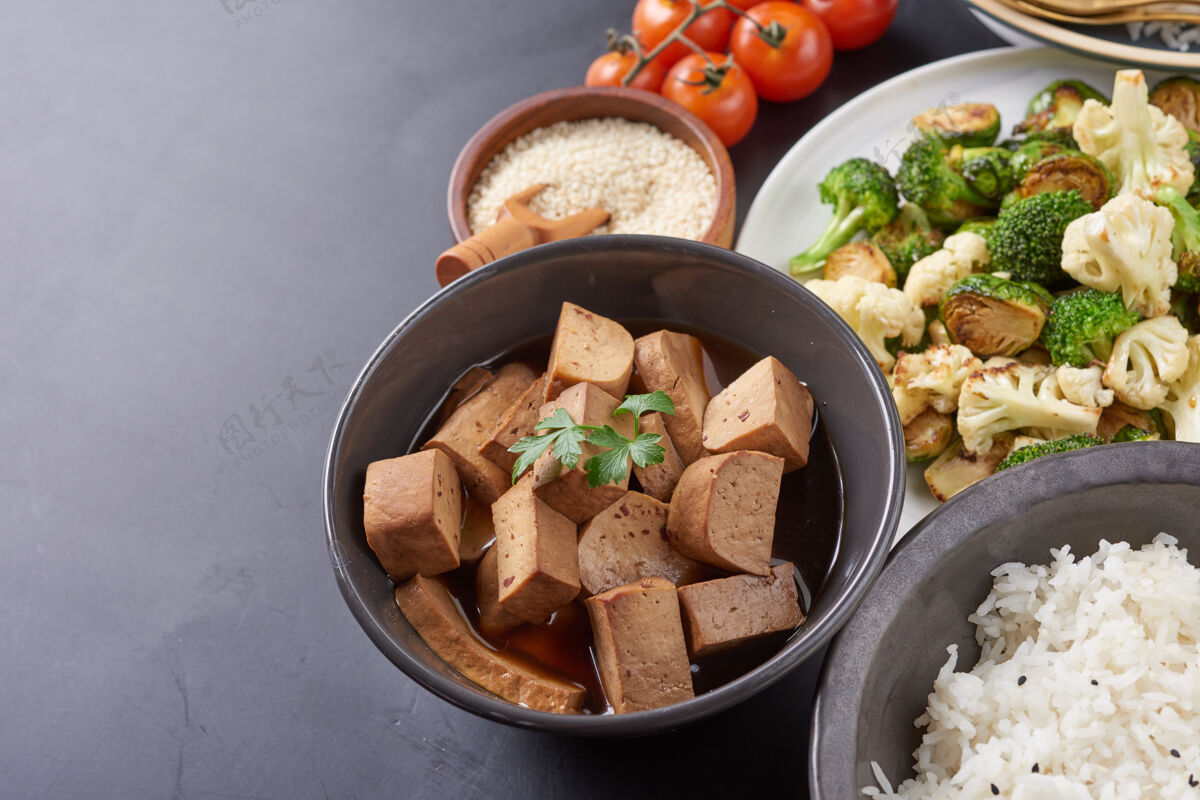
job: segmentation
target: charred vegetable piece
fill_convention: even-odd
[[[1011,153],[1007,150],[997,147],[984,147],[982,148],[954,148],[951,152],[951,159],[955,168],[964,178],[971,187],[990,200],[996,201],[1015,187],[1016,181],[1011,165]]]
[[[997,356],[1013,356],[1029,348],[1039,338],[1052,298],[1045,290],[1032,284],[1023,285],[991,274],[983,273],[967,276],[954,285],[945,295],[940,306],[940,316],[946,327],[952,342],[965,346],[982,359]]]
[[[1093,360],[1107,361],[1112,351],[1113,341],[1117,335],[1138,322],[1139,316],[1125,308],[1120,292],[1108,293],[1089,288],[1083,288],[1057,297],[1050,307],[1041,338],[1049,353],[1054,364],[1085,367]]]
[[[856,275],[867,280],[882,283],[892,288],[897,287],[897,274],[890,261],[883,251],[871,243],[863,241],[844,245],[830,254],[824,265],[823,277],[828,280],[836,280],[844,275]]]
[[[1144,411],[1125,404],[1119,400],[1115,400],[1110,406],[1104,408],[1096,430],[1096,436],[1115,439],[1124,428],[1131,428],[1145,432],[1148,438],[1159,437],[1162,427],[1161,414],[1157,411]]]
[[[1171,187],[1164,187],[1155,195],[1155,200],[1169,210],[1174,218],[1174,226],[1172,231],[1173,259],[1177,262],[1178,276],[1174,288],[1189,293],[1200,292],[1200,212],[1191,206],[1178,191]]]
[[[909,463],[928,460],[940,454],[946,449],[953,437],[954,429],[952,418],[949,414],[940,413],[929,407],[903,428],[906,458]]]
[[[915,262],[941,249],[945,235],[931,224],[928,216],[920,206],[910,203],[901,206],[896,219],[881,228],[872,235],[870,242],[883,252],[899,276],[904,277]]]
[[[924,137],[913,143],[903,155],[897,174],[897,184],[905,197],[922,208],[935,225],[955,227],[967,219],[986,215],[995,209],[996,203],[973,188],[963,176],[954,170],[948,160],[948,152],[936,138]]]
[[[987,454],[976,456],[963,448],[961,439],[956,437],[947,448],[924,472],[925,479],[934,497],[943,502],[964,489],[993,474],[997,465],[1008,454],[1012,441],[1012,435],[1002,435],[997,437],[994,445]]]
[[[996,473],[1044,456],[1085,448],[1108,443],[1103,439],[1090,434],[1077,434],[1065,438],[1043,442],[1015,449],[996,466]]]
[[[1016,193],[1023,198],[1042,193],[1075,190],[1097,210],[1113,196],[1113,179],[1111,173],[1098,159],[1078,151],[1062,151],[1036,162],[1025,174],[1016,189]]]
[[[861,230],[875,231],[893,220],[898,213],[899,201],[895,184],[885,168],[864,158],[853,158],[833,168],[818,186],[821,202],[834,206],[834,216],[825,230],[813,245],[790,260],[789,266],[792,276],[806,275],[820,268],[830,253],[848,242]]]
[[[1062,269],[1062,240],[1067,225],[1076,218],[1094,212],[1092,206],[1077,190],[1063,192],[1047,192],[1020,199],[1002,209],[988,239],[992,271],[1008,271],[1015,280],[1030,280],[1048,286],[1063,282],[1066,276]]]
[[[1188,76],[1174,76],[1160,81],[1149,94],[1149,102],[1175,118],[1190,131],[1200,131],[1200,82]]]
[[[989,147],[995,142],[1000,130],[1000,114],[994,105],[983,103],[965,103],[929,109],[913,118],[912,123],[926,136],[934,137],[949,145],[958,144],[964,147]]]
[[[1069,149],[1056,142],[1040,139],[1026,140],[1013,151],[1010,163],[1017,181],[1022,180],[1025,174],[1037,163],[1051,156]]]
[[[1103,94],[1082,81],[1069,79],[1055,81],[1044,88],[1033,97],[1027,106],[1025,119],[1015,127],[1015,133],[1050,132],[1065,131],[1068,135],[1086,99],[1093,99],[1107,105],[1110,101]]]
[[[1140,441],[1155,441],[1160,439],[1160,433],[1141,429],[1132,425],[1127,425],[1119,431],[1112,439],[1113,443],[1131,442]]]

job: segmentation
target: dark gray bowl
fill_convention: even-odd
[[[1194,565],[1200,557],[1200,445],[1175,442],[1112,445],[1048,457],[990,478],[949,501],[910,531],[893,553],[862,605],[836,638],[824,664],[814,708],[809,768],[812,797],[823,800],[857,797],[862,786],[874,785],[870,762],[877,761],[893,786],[912,775],[912,753],[920,743],[920,732],[912,723],[924,710],[937,673],[946,660],[946,646],[959,645],[958,669],[970,669],[980,654],[968,617],[986,597],[992,585],[991,570],[1005,562],[1049,563],[1050,549],[1069,544],[1076,555],[1094,554],[1100,539],[1127,541],[1137,548],[1164,530],[1179,539]]]
[[[818,650],[849,617],[882,566],[899,520],[904,479],[901,429],[886,384],[867,351],[840,318],[790,278],[729,250],[678,239],[634,236],[584,237],[540,246],[500,260],[451,284],[411,314],[380,346],[354,384],[335,425],[324,475],[324,509],[329,551],[339,586],[352,613],[382,652],[414,680],[445,699],[489,719],[528,728],[583,735],[634,735],[669,729],[722,710],[762,690]],[[776,355],[810,385],[840,458],[847,502],[839,551],[816,596],[811,616],[772,659],[732,682],[687,702],[663,709],[618,716],[561,716],[520,707],[493,696],[460,675],[433,654],[398,611],[389,580],[367,546],[362,525],[362,492],[367,464],[404,453],[453,382],[469,365],[488,362],[517,344],[552,332],[564,299],[613,318],[691,327],[724,337],[757,352]]]

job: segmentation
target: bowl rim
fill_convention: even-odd
[[[823,663],[817,683],[809,729],[808,784],[813,800],[834,800],[842,786],[828,786],[829,781],[839,781],[855,758],[854,748],[831,741],[830,731],[840,724],[857,731],[859,704],[874,651],[858,646],[865,642],[877,643],[903,603],[942,558],[970,540],[984,528],[1037,505],[1064,496],[1111,486],[1139,484],[1200,486],[1200,474],[1197,470],[1200,444],[1167,440],[1163,441],[1117,443],[1052,455],[989,477],[954,496],[915,525],[896,545],[863,602],[835,637]],[[1066,491],[1054,475],[1069,475],[1075,480]],[[1047,555],[1054,543],[1046,542]]]
[[[706,166],[712,167],[716,186],[717,201],[711,221],[699,240],[714,244],[728,227],[729,240],[732,244],[732,219],[736,209],[736,189],[732,163],[727,149],[713,130],[697,116],[680,105],[657,94],[626,87],[599,87],[575,86],[545,91],[514,103],[492,117],[475,132],[459,152],[451,169],[447,192],[447,211],[451,232],[459,244],[472,236],[466,210],[470,192],[487,163],[479,163],[477,175],[471,176],[472,167],[492,145],[499,131],[512,121],[523,118],[552,104],[569,104],[583,97],[597,96],[618,98],[627,103],[657,110],[677,118],[698,136],[704,147]],[[510,143],[511,139],[501,144],[497,152]]]
[[[746,256],[714,245],[669,237],[642,235],[608,235],[551,242],[518,252],[473,271],[439,291],[418,306],[377,347],[351,386],[339,411],[327,449],[322,482],[324,527],[328,554],[340,592],[351,613],[378,649],[411,679],[448,702],[487,719],[519,727],[577,736],[614,736],[641,735],[673,729],[731,707],[777,682],[828,642],[853,613],[881,571],[900,520],[905,478],[902,428],[884,376],[852,329],[831,309],[789,277]],[[658,709],[615,715],[562,715],[525,708],[479,689],[469,689],[442,675],[398,645],[385,627],[377,624],[350,577],[349,560],[338,540],[334,509],[335,466],[345,428],[365,384],[396,341],[413,325],[461,290],[489,280],[493,275],[520,270],[558,251],[592,251],[599,247],[611,253],[648,250],[666,255],[690,254],[716,258],[729,268],[748,271],[781,291],[795,293],[822,320],[839,330],[861,367],[886,418],[892,463],[887,465],[890,489],[883,499],[882,524],[849,579],[850,589],[834,600],[820,623],[791,642],[760,666],[717,688],[689,700]]]

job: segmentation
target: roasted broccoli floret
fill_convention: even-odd
[[[1062,249],[1063,235],[1068,224],[1077,218],[1093,211],[1092,205],[1076,190],[1064,192],[1046,192],[1021,199],[1002,209],[988,237],[988,244],[994,271],[1008,271],[1014,279],[1032,281],[1049,286],[1059,283],[1066,277],[1062,270]]]
[[[1046,192],[1077,190],[1098,211],[1113,195],[1113,178],[1109,170],[1096,158],[1078,151],[1068,150],[1053,154],[1033,164],[1024,174],[1016,188],[1016,194],[1023,198]]]
[[[1000,114],[994,105],[983,103],[965,103],[929,109],[913,118],[912,122],[923,134],[940,140],[948,145],[960,144],[964,147],[989,147],[995,142],[1000,130]]]
[[[1011,152],[1000,147],[956,148],[951,149],[950,158],[953,166],[963,177],[971,187],[988,199],[995,201],[1014,188],[1017,182],[1011,167]]]
[[[1038,340],[1053,298],[1039,286],[1006,280],[991,273],[971,274],[959,281],[945,294],[940,305],[940,316],[953,342],[964,346],[981,359],[996,356],[1013,356],[1025,350]]]
[[[875,232],[869,241],[882,251],[898,275],[902,278],[907,274],[913,263],[939,250],[944,242],[945,234],[932,226],[926,213],[918,205],[907,203],[901,207],[895,219]]]
[[[1093,360],[1107,361],[1111,353],[1115,337],[1138,322],[1139,316],[1125,308],[1120,293],[1108,293],[1089,288],[1082,288],[1057,297],[1051,305],[1041,337],[1054,364],[1085,367]]]
[[[1107,105],[1108,99],[1098,91],[1082,81],[1074,80],[1059,80],[1051,83],[1036,94],[1029,102],[1025,119],[1015,127],[1014,133],[1054,132],[1070,134],[1073,125],[1085,101],[1091,98]]]
[[[811,247],[790,259],[791,273],[796,276],[807,274],[819,268],[831,252],[848,242],[861,230],[875,231],[893,220],[898,212],[899,200],[894,182],[885,168],[865,158],[853,158],[832,169],[818,186],[821,202],[834,206],[834,216],[826,229]]]
[[[1174,225],[1171,236],[1172,246],[1172,256],[1178,266],[1178,276],[1173,288],[1190,293],[1200,292],[1200,213],[1188,203],[1178,191],[1171,187],[1164,187],[1155,194],[1155,201],[1169,210],[1174,218]]]
[[[948,160],[949,154],[937,139],[924,137],[912,144],[903,155],[897,174],[897,184],[905,197],[925,210],[932,222],[937,225],[953,227],[970,218],[985,215],[996,208],[996,203],[973,188],[963,176],[954,170]]]
[[[1149,94],[1149,102],[1176,119],[1191,131],[1200,131],[1200,82],[1188,76],[1174,76],[1165,79],[1156,84]]]
[[[1097,436],[1085,433],[1026,446],[1014,450],[997,465],[997,472],[1019,465],[1044,456],[1105,444],[1105,440]]]

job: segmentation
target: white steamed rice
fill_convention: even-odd
[[[1143,38],[1149,38],[1157,35],[1169,48],[1185,52],[1190,50],[1191,45],[1200,41],[1200,26],[1182,23],[1160,22],[1135,22],[1127,23],[1127,30],[1132,41],[1137,41]]]
[[[938,674],[926,711],[914,724],[927,730],[915,755],[917,775],[893,791],[878,766],[873,764],[881,789],[865,788],[863,794],[879,798],[1013,798],[1017,800],[1119,800],[1200,798],[1200,570],[1187,564],[1187,553],[1172,536],[1161,534],[1136,552],[1126,543],[1101,542],[1097,554],[1076,560],[1067,547],[1053,551],[1050,566],[1009,563],[995,569],[993,591],[971,617],[983,653],[970,672],[955,672],[957,647],[948,647],[949,659]]]

